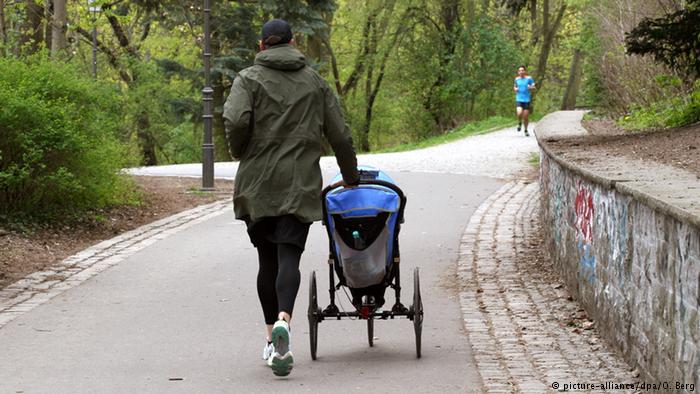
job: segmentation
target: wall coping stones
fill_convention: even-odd
[[[585,137],[588,133],[580,123],[586,111],[557,111],[546,116],[540,121],[535,134],[540,147],[551,159],[568,170],[590,181],[607,188],[612,189],[643,203],[653,209],[700,229],[700,178],[693,173],[653,161],[618,157],[597,157],[593,160],[584,157],[580,153],[568,152],[564,149],[554,149],[548,143],[569,139]]]

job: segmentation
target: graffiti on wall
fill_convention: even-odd
[[[700,314],[700,228],[677,219],[613,188],[582,179],[543,154],[543,217],[549,229],[545,233],[548,247],[556,247],[551,256],[570,288],[584,303],[591,316],[595,316],[609,328],[607,335],[619,350],[625,351],[629,360],[648,371],[661,371],[671,377],[700,381],[698,369],[700,328],[698,321]],[[651,341],[660,331],[669,333],[663,341]]]
[[[594,209],[593,195],[590,190],[579,181],[577,184],[577,194],[575,200],[575,218],[576,238],[580,254],[580,269],[581,275],[591,283],[595,280],[595,265],[596,261],[592,251],[593,239],[593,231]]]
[[[607,268],[604,268],[616,282],[620,289],[624,290],[630,280],[630,276],[629,267],[626,267],[626,261],[628,257],[628,217],[629,199],[623,196],[617,196],[614,198],[610,193],[606,193],[600,197],[597,206],[600,212],[599,218],[601,227],[605,229],[605,233],[600,236],[604,237],[603,242],[607,242],[608,247],[603,247],[602,250],[608,250]],[[598,264],[604,264],[600,260]]]
[[[555,243],[559,248],[561,245],[562,233],[562,225],[564,222],[563,218],[564,218],[562,205],[562,201],[564,196],[562,183],[556,183],[554,191],[554,216],[556,224],[555,229]]]

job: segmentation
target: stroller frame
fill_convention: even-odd
[[[329,240],[328,273],[330,302],[326,308],[322,309],[318,306],[315,270],[311,275],[310,281],[308,317],[310,329],[310,343],[312,360],[317,360],[317,333],[318,323],[327,320],[340,320],[344,318],[367,320],[368,343],[371,348],[374,344],[374,319],[385,320],[399,318],[406,318],[413,321],[416,340],[416,352],[417,358],[421,358],[421,338],[423,315],[422,301],[420,293],[419,274],[418,268],[414,268],[414,292],[413,303],[408,308],[401,303],[400,256],[398,239],[400,227],[404,220],[404,211],[406,203],[406,198],[402,190],[395,184],[381,180],[374,179],[368,174],[372,171],[360,170],[360,180],[358,187],[365,185],[373,185],[388,188],[397,194],[400,199],[400,204],[393,234],[392,263],[381,284],[386,288],[391,287],[395,293],[395,302],[390,310],[380,310],[372,297],[364,296],[361,307],[355,306],[353,311],[341,311],[336,304],[335,299],[336,291],[342,286],[347,286],[336,270],[340,268],[340,260],[336,254],[331,227],[328,222],[328,215],[326,203],[326,195],[333,190],[330,186],[325,188],[322,192],[323,210],[323,224],[326,228]],[[339,276],[337,285],[335,275]]]

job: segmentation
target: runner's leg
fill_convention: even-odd
[[[276,287],[276,282],[278,274],[278,266],[277,245],[264,239],[257,248],[259,259],[259,269],[257,279],[257,289],[260,302],[262,307],[266,325],[267,325],[267,337],[269,341],[273,325],[277,319],[278,305]]]
[[[276,289],[279,311],[278,318],[290,321],[293,310],[300,283],[300,275],[299,266],[300,260],[303,250],[297,246],[292,244],[280,243],[277,247],[278,263],[279,269],[276,282]]]
[[[524,123],[524,130],[528,131],[529,119],[529,109],[526,109],[522,111],[522,116]]]

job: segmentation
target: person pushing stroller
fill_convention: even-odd
[[[335,186],[352,186],[359,182],[356,157],[351,136],[336,97],[324,79],[306,63],[304,55],[295,48],[291,27],[285,20],[273,19],[263,25],[259,52],[253,65],[241,71],[235,79],[229,96],[224,106],[224,117],[227,140],[231,157],[241,160],[235,177],[234,208],[236,218],[245,221],[251,242],[257,249],[259,260],[257,288],[267,329],[267,343],[262,354],[275,375],[287,376],[293,368],[293,355],[289,348],[290,337],[289,327],[300,282],[299,262],[305,246],[310,224],[322,218],[321,194],[322,178],[319,162],[322,151],[322,137],[327,138],[336,156],[343,177]]]

